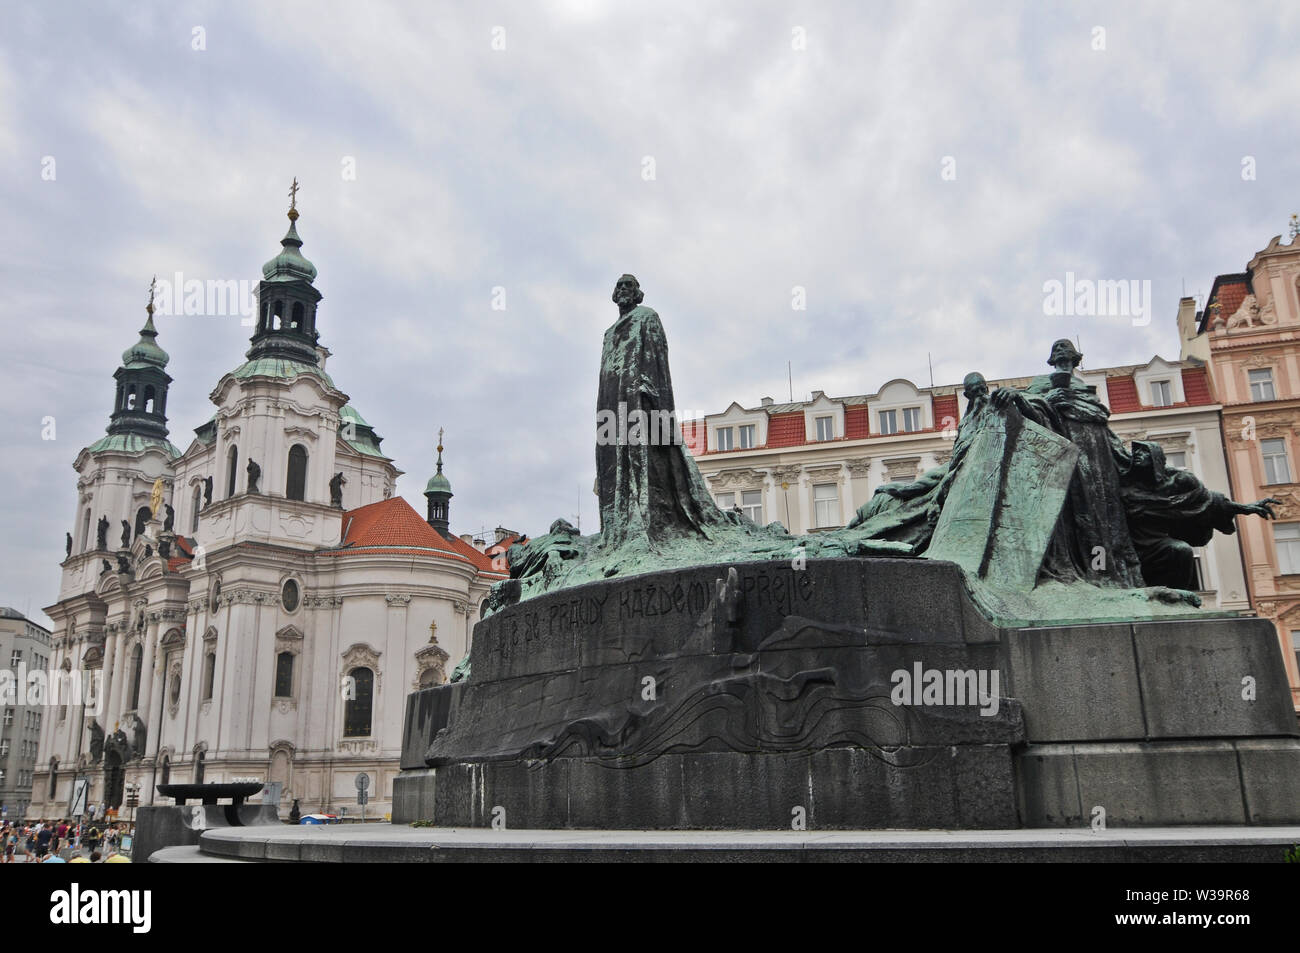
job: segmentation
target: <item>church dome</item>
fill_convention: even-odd
[[[165,368],[169,361],[169,354],[156,343],[157,332],[150,313],[145,326],[141,329],[139,341],[122,353],[122,365],[127,368],[139,368],[150,367]],[[149,309],[152,313],[152,304]]]
[[[430,478],[426,486],[425,493],[439,492],[451,494],[451,484],[447,477],[439,472]]]
[[[290,215],[291,223],[288,231],[282,241],[282,252],[264,264],[262,271],[264,279],[268,281],[288,281],[301,280],[311,283],[317,275],[317,268],[300,253],[302,242],[296,231],[296,210],[292,210]]]

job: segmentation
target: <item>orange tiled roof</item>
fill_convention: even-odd
[[[426,522],[403,497],[398,496],[347,511],[342,515],[346,534],[337,549],[319,551],[322,556],[344,556],[362,554],[422,555],[468,563],[485,574],[507,575],[494,568],[492,559],[457,538],[446,539]]]

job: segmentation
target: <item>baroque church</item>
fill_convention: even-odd
[[[30,816],[66,816],[77,779],[90,779],[88,803],[101,819],[111,809],[128,818],[125,794],[138,784],[139,804],[168,803],[153,787],[165,782],[263,780],[285,815],[296,800],[302,813],[357,811],[357,776],[367,774],[371,816],[388,811],[400,758],[405,696],[414,689],[442,683],[468,649],[471,630],[490,585],[507,576],[502,551],[517,537],[500,529],[492,546],[450,533],[451,484],[443,472],[441,440],[424,519],[394,489],[401,471],[381,449],[381,438],[325,370],[329,351],[319,343],[317,268],[302,255],[294,201],[280,252],[263,266],[254,332],[244,362],[219,380],[210,395],[216,411],[183,450],[168,441],[168,356],[157,341],[152,293],[140,339],[121,356],[107,435],[77,454],[77,505],[57,604],[44,609],[54,622],[51,668],[98,682],[101,696],[88,706],[57,705],[42,724]]]

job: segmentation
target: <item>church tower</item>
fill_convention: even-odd
[[[299,214],[296,209],[297,182],[295,177],[290,193],[289,230],[281,241],[282,251],[263,266],[263,277],[258,286],[259,317],[247,357],[251,360],[262,358],[282,359],[313,365],[318,364],[316,318],[317,306],[322,296],[313,285],[318,269],[301,254],[302,241],[295,228]]]
[[[445,538],[450,538],[449,519],[449,503],[453,495],[450,482],[442,471],[443,466],[442,455],[443,448],[442,439],[443,432],[440,427],[437,451],[436,474],[428,481],[424,494],[428,501],[427,522]]]
[[[122,364],[114,374],[117,383],[114,407],[107,432],[111,435],[132,435],[148,439],[165,440],[168,434],[166,423],[166,400],[168,386],[173,379],[164,372],[170,356],[156,343],[157,332],[153,323],[155,283],[151,282],[146,324],[141,330],[139,341],[122,354]]]

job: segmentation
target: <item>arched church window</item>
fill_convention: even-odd
[[[228,483],[227,498],[234,497],[236,490],[236,484],[238,468],[238,452],[236,447],[232,446],[228,453]]]
[[[142,676],[143,651],[141,645],[137,643],[132,651],[131,664],[131,710],[137,710],[139,706],[139,700]]]
[[[351,670],[350,697],[345,701],[344,712],[344,737],[368,737],[371,733],[371,723],[374,674],[369,668],[361,667]]]
[[[215,652],[209,651],[204,655],[203,675],[203,679],[202,683],[203,691],[202,699],[207,702],[213,698],[215,671]]]
[[[295,302],[292,309],[291,328],[298,330],[303,329],[304,317],[304,305],[300,302]]]
[[[283,328],[284,303],[280,300],[276,300],[273,305],[272,320],[272,325],[274,329],[279,330]]]
[[[199,523],[201,504],[201,487],[195,486],[192,496],[191,527],[191,534],[197,534]]]
[[[282,651],[277,656],[275,679],[275,698],[290,698],[293,694],[293,679],[294,657],[293,653],[289,651]]]
[[[151,384],[145,388],[144,395],[143,410],[147,413],[153,413],[155,410],[155,389]]]
[[[133,384],[128,386],[126,394],[126,405],[125,409],[130,410],[134,410],[136,406],[136,386]]]
[[[174,706],[178,704],[180,699],[182,684],[180,673],[174,673],[171,678],[170,689],[170,704]]]
[[[261,311],[261,329],[264,331],[268,330],[270,326],[269,317],[269,303],[263,301]]]
[[[143,534],[151,517],[151,510],[147,505],[139,509],[136,515],[134,536],[137,538]]]
[[[58,776],[58,762],[57,758],[52,758],[49,765],[50,780],[49,793],[49,799],[53,800],[56,796]]]
[[[289,450],[288,459],[288,470],[286,488],[286,498],[290,500],[305,500],[305,492],[307,461],[307,451],[301,444],[296,444]]]

